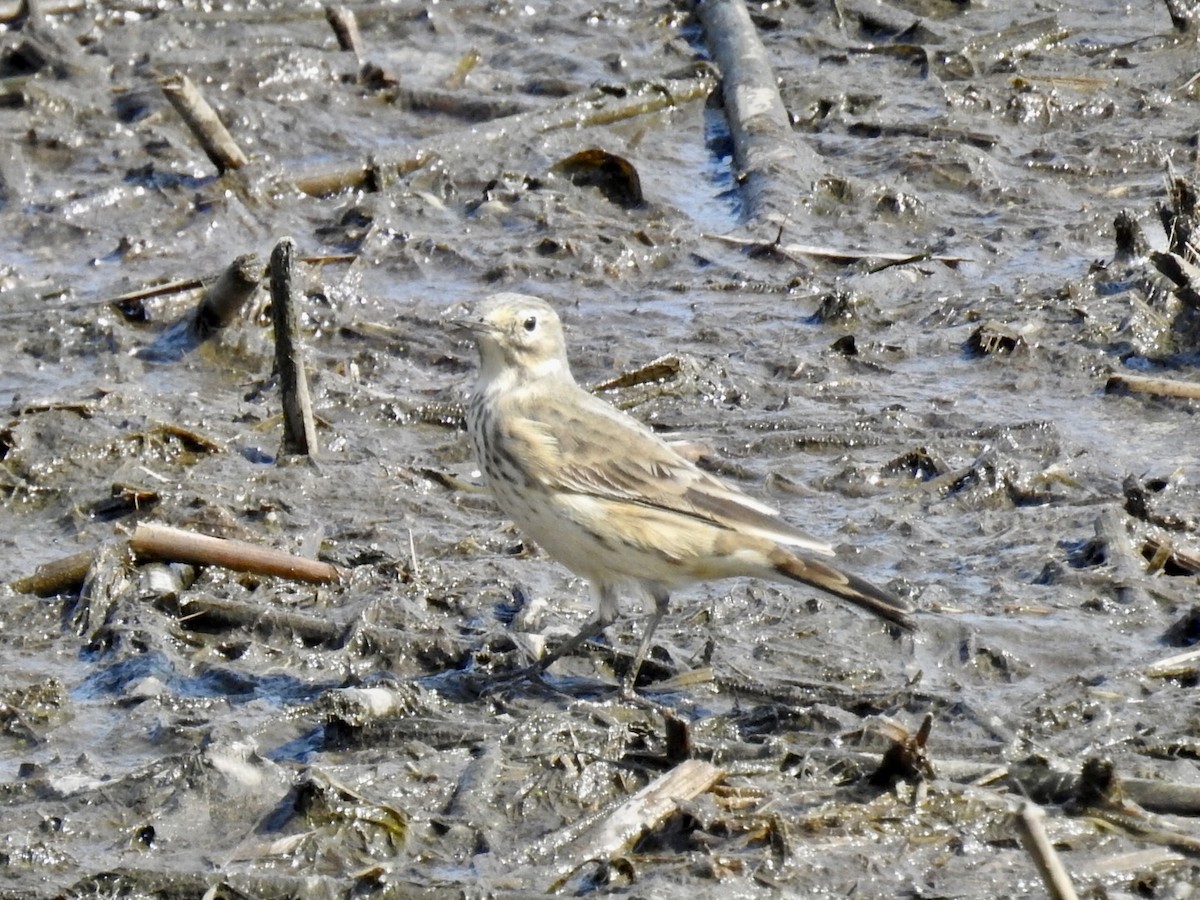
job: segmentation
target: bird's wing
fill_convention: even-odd
[[[502,417],[507,424],[499,438],[506,446],[508,461],[521,467],[525,478],[549,489],[650,506],[727,527],[753,533],[776,542],[832,556],[832,546],[785,523],[773,509],[698,468],[640,422],[575,386],[573,390],[556,390],[522,398]]]

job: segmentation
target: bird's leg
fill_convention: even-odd
[[[623,682],[622,693],[627,696],[632,696],[634,692],[634,687],[639,670],[649,651],[653,635],[658,625],[669,607],[669,595],[667,591],[659,586],[651,590],[651,595],[655,602],[655,608],[649,618],[641,641],[635,656]]]
[[[579,632],[519,673],[522,676],[539,681],[542,673],[557,660],[573,653],[584,644],[597,636],[616,620],[618,612],[618,597],[616,589],[611,585],[592,583],[591,589],[597,605],[597,615],[581,628]]]
[[[572,654],[582,645],[602,633],[609,623],[598,617],[589,622],[576,634],[540,658],[520,673],[527,677],[539,676],[556,661],[561,658]]]
[[[491,686],[485,692],[490,692],[523,680],[550,691],[559,692],[558,689],[546,682],[543,676],[547,668],[560,658],[574,652],[578,647],[600,634],[609,623],[596,618],[589,622],[575,635],[533,663],[516,671],[490,677]]]

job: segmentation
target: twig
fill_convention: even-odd
[[[1033,802],[1025,801],[1017,820],[1022,842],[1031,856],[1049,895],[1056,900],[1076,900],[1077,896],[1071,880],[1045,831],[1043,810]]]
[[[196,137],[208,157],[221,173],[247,165],[249,160],[207,102],[187,76],[182,73],[176,73],[159,80],[160,88]]]
[[[1105,393],[1117,393],[1122,392],[1151,394],[1155,395],[1191,399],[1200,399],[1200,383],[1179,381],[1126,374],[1111,375],[1105,384]]]
[[[12,25],[19,23],[32,13],[34,5],[26,0],[6,0],[0,7],[0,23]],[[86,0],[59,0],[59,2],[41,3],[37,4],[37,12],[40,16],[61,15],[77,12],[86,8]]]
[[[117,307],[125,315],[129,316],[132,310],[141,310],[142,301],[172,294],[181,293],[203,288],[205,283],[204,279],[191,278],[176,280],[130,291],[111,298],[103,302]]]
[[[769,60],[743,0],[704,0],[695,6],[704,29],[706,44],[721,73],[722,96],[734,144],[734,154],[751,223],[781,224],[791,218],[797,203],[792,185],[798,180],[808,190],[822,174],[822,164],[816,154],[799,142],[793,132]]]
[[[1173,542],[1151,535],[1145,539],[1142,549],[1142,555],[1152,562],[1149,571],[1159,571],[1167,561],[1189,574],[1200,574],[1200,552],[1184,547],[1177,546]]]
[[[284,421],[283,453],[315,456],[317,449],[316,432],[306,378],[302,345],[299,339],[293,285],[293,267],[294,244],[290,238],[284,238],[276,245],[271,258],[271,306],[275,340],[275,363],[279,375]]]
[[[302,173],[295,182],[300,190],[311,195],[320,196],[348,188],[378,189],[391,180],[419,169],[434,159],[460,152],[462,146],[476,147],[501,140],[511,140],[513,135],[536,135],[567,128],[579,129],[607,124],[674,107],[708,95],[716,83],[710,69],[699,69],[693,77],[668,79],[630,86],[624,91],[597,88],[569,98],[553,108],[518,114],[489,121],[485,125],[455,130],[431,139],[405,153],[382,156],[364,161]]]
[[[76,592],[84,582],[95,558],[94,551],[84,551],[67,557],[40,565],[33,574],[12,582],[11,586],[16,592],[34,594],[44,597]]]
[[[277,576],[312,583],[330,583],[338,580],[341,574],[337,567],[320,561],[298,556],[282,551],[241,542],[202,535],[180,529],[149,523],[139,523],[128,544],[137,558],[222,566],[234,570],[263,575]]]
[[[232,321],[254,293],[261,280],[262,266],[255,253],[238,256],[205,293],[197,306],[170,326],[148,347],[140,349],[136,354],[141,358],[162,362],[178,360]]]
[[[704,238],[753,249],[764,249],[769,246],[788,254],[812,256],[838,262],[855,262],[868,259],[877,260],[894,264],[907,264],[926,261],[934,261],[950,266],[958,265],[970,258],[951,255],[931,254],[914,254],[910,252],[866,251],[846,250],[832,247],[790,242],[780,242],[767,245],[762,241],[728,235],[712,234],[704,234]]]
[[[209,595],[199,596],[192,594],[186,597],[160,597],[155,604],[177,617],[183,626],[201,619],[207,629],[217,626],[263,629],[291,634],[307,642],[335,646],[353,644],[356,651],[363,655],[378,653],[397,658],[409,658],[427,651],[436,639],[423,638],[410,631],[362,622],[361,617],[339,618]],[[338,712],[345,723],[354,727],[364,727],[374,719],[390,717],[401,711],[407,695],[411,701],[411,687],[402,682],[390,687],[362,690],[353,696],[365,705],[359,705],[357,714],[352,713],[349,705],[335,703],[327,708],[332,712]]]
[[[361,36],[354,10],[344,6],[325,6],[325,15],[337,38],[339,46],[343,51],[353,52],[358,60],[362,60],[362,45]]]
[[[565,869],[546,892],[555,892],[580,865],[592,860],[607,860],[635,842],[642,834],[655,827],[678,809],[678,805],[709,790],[724,777],[724,771],[704,761],[692,759],[683,762],[657,778],[564,845],[552,840],[542,846],[553,845],[553,860]]]
[[[1119,601],[1145,609],[1150,601],[1145,589],[1145,561],[1135,549],[1126,528],[1124,515],[1113,506],[1101,511],[1094,525],[1096,536],[1102,542],[1109,561],[1114,569],[1112,580]]]
[[[203,340],[218,330],[228,325],[245,305],[259,285],[262,273],[262,266],[257,254],[249,253],[237,257],[223,273],[214,285],[206,291],[195,313],[194,329],[199,339]]]
[[[1194,678],[1200,665],[1200,648],[1180,653],[1147,665],[1143,668],[1143,673],[1146,677],[1157,678]]]

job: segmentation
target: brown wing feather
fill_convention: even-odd
[[[522,463],[525,477],[552,490],[592,495],[604,499],[638,503],[733,529],[749,531],[772,540],[832,556],[832,547],[779,519],[772,508],[745,495],[694,465],[642,424],[579,388],[566,392],[560,384],[554,392],[538,392],[505,400],[514,404],[505,418],[508,424],[503,437],[513,459]]]

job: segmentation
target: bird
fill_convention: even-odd
[[[907,631],[915,629],[911,604],[829,561],[834,547],[784,522],[775,509],[700,468],[640,421],[580,387],[572,375],[562,323],[553,306],[540,298],[506,291],[489,297],[455,324],[473,340],[479,353],[479,374],[466,400],[466,424],[475,459],[497,504],[524,534],[554,559],[588,582],[596,605],[596,614],[576,633],[520,673],[539,679],[556,660],[572,654],[618,619],[621,592],[631,591],[654,603],[623,687],[630,693],[673,592],[692,583],[743,576],[814,587],[852,603]]]

